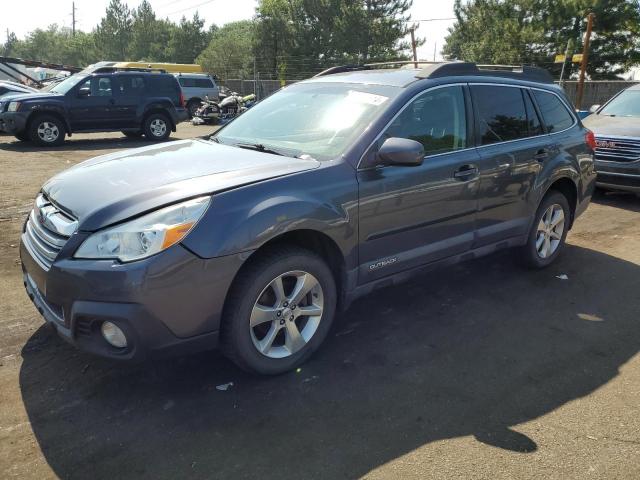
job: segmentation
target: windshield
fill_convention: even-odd
[[[54,93],[66,94],[70,90],[85,76],[75,74],[67,78],[61,82],[54,85],[50,88],[46,87],[42,91],[48,91]]]
[[[623,92],[608,103],[599,113],[603,115],[633,117],[640,117],[640,90],[628,90]]]
[[[401,90],[397,87],[389,86],[337,83],[309,83],[290,86],[262,101],[244,113],[217,133],[214,138],[221,143],[230,144],[258,145],[292,156],[309,155],[319,160],[335,158],[344,152],[353,141]]]

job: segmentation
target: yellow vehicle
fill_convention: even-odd
[[[135,62],[119,62],[112,66],[118,68],[141,68],[162,69],[169,73],[203,73],[202,66],[197,64],[187,64],[165,63]]]

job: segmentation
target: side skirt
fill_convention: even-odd
[[[352,302],[358,298],[369,294],[376,290],[393,286],[404,283],[412,278],[439,268],[454,265],[461,262],[485,256],[503,249],[525,245],[528,237],[524,235],[511,238],[477,248],[466,252],[433,262],[396,273],[352,288],[344,294],[344,298],[341,304],[342,310],[346,310]],[[358,268],[347,273],[347,285],[354,285],[357,278]]]

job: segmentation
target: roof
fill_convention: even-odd
[[[326,75],[305,80],[305,83],[310,82],[325,82],[348,83],[356,83],[384,85],[404,87],[418,80],[416,76],[420,70],[418,69],[378,69],[376,70],[360,70]]]
[[[376,69],[381,65],[397,65],[401,63],[414,63],[412,62],[396,62],[398,63],[359,65],[347,65],[328,69],[318,74],[312,78],[325,82],[356,83],[362,83],[386,85],[405,87],[421,79],[455,78],[460,77],[506,78],[521,81],[537,83],[553,84],[553,78],[548,71],[540,68],[528,66],[498,65],[479,65],[469,62],[416,62],[427,64],[422,68],[410,68],[410,64],[402,68],[386,69]]]

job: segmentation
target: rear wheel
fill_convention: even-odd
[[[195,114],[199,107],[200,107],[201,103],[199,100],[193,99],[187,103],[187,110],[190,118],[192,118]]]
[[[35,143],[41,146],[59,146],[64,142],[65,134],[65,129],[63,124],[57,117],[46,115],[40,115],[31,122],[29,129],[29,138]]]
[[[260,374],[279,374],[292,369],[303,363],[322,343],[330,330],[336,307],[336,285],[330,270],[323,260],[311,252],[294,247],[284,247],[265,253],[239,275],[230,294],[224,314],[222,333],[222,345],[224,353],[243,369]]]
[[[526,266],[533,268],[543,268],[551,264],[557,257],[564,246],[570,222],[571,212],[567,198],[562,193],[555,191],[550,191],[542,201],[537,211],[529,236],[527,243],[522,250],[522,259]]]
[[[145,120],[143,129],[145,137],[149,140],[158,141],[165,140],[170,136],[171,130],[170,122],[167,116],[161,113],[155,113],[148,116]]]

